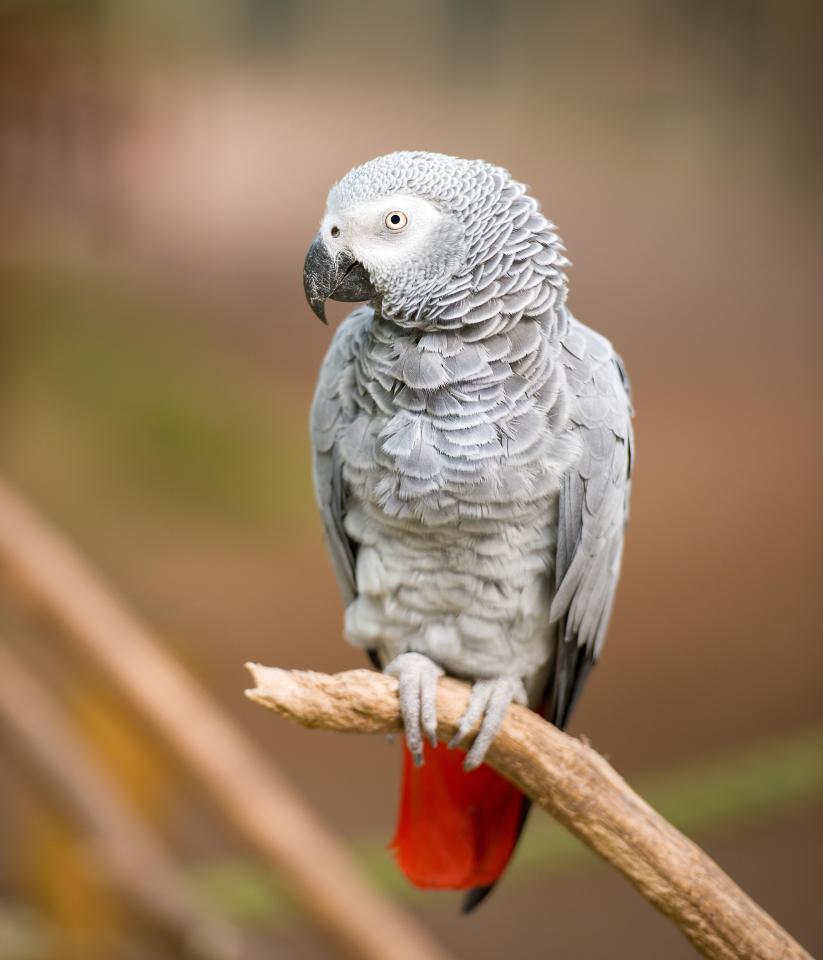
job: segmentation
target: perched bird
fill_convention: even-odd
[[[324,322],[324,300],[365,301],[340,324],[321,368],[311,414],[315,488],[330,552],[345,604],[345,637],[397,680],[406,744],[401,804],[394,845],[399,865],[415,886],[469,891],[463,909],[474,908],[494,885],[510,858],[529,808],[526,798],[482,762],[511,701],[527,704],[560,727],[566,723],[586,677],[601,652],[619,573],[628,500],[632,442],[629,388],[621,361],[607,340],[576,320],[568,310],[565,249],[535,200],[500,166],[428,152],[397,152],[355,167],[331,189],[322,223],[305,259],[304,284],[308,304]],[[436,682],[444,673],[473,683],[469,705],[450,747],[436,744]]]

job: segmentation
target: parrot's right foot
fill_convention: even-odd
[[[456,732],[448,745],[450,749],[458,746],[470,733],[479,722],[479,730],[465,758],[464,767],[467,771],[474,770],[482,764],[488,749],[499,730],[510,702],[527,703],[526,689],[519,678],[507,676],[499,676],[494,678],[479,680],[473,684],[469,703]]]
[[[419,653],[410,652],[399,655],[385,667],[384,673],[398,679],[400,710],[407,744],[417,767],[423,764],[423,736],[427,738],[434,747],[437,743],[436,695],[438,679],[445,673],[434,661]]]

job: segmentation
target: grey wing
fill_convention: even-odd
[[[346,489],[338,446],[340,431],[344,426],[352,404],[351,366],[354,361],[353,343],[360,325],[356,311],[339,327],[321,367],[311,411],[310,428],[313,453],[313,477],[315,493],[322,520],[326,542],[344,603],[348,605],[356,597],[356,545],[347,535],[345,529],[346,503]]]
[[[583,448],[579,459],[562,478],[559,499],[554,593],[550,619],[557,624],[557,641],[545,708],[546,716],[560,728],[566,724],[589,671],[602,649],[619,575],[629,495],[632,454],[631,405],[628,380],[621,361],[606,340],[575,321],[564,343],[562,357],[571,394],[570,422]]]

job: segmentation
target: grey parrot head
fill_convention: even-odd
[[[537,203],[525,194],[525,186],[513,180],[508,171],[481,160],[466,160],[441,154],[421,152],[390,153],[353,169],[331,189],[322,223],[305,259],[304,276],[305,295],[314,312],[325,322],[324,300],[376,301],[383,316],[408,324],[436,324],[440,315],[494,271],[485,269],[496,260],[497,273],[505,269],[504,246],[516,230],[520,243],[552,227],[539,213]],[[550,235],[559,253],[561,248],[556,236]],[[559,256],[558,267],[568,262]]]

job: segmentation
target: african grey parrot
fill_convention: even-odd
[[[561,727],[566,723],[589,670],[601,652],[619,573],[629,490],[632,439],[629,387],[622,363],[608,341],[573,318],[567,306],[564,248],[534,199],[500,166],[433,153],[399,151],[356,167],[331,189],[321,227],[307,254],[304,271],[305,296],[324,322],[324,300],[368,301],[350,314],[336,332],[320,373],[311,415],[315,488],[332,560],[345,604],[345,637],[366,650],[376,666],[397,679],[407,747],[399,822],[394,844],[400,866],[418,887],[469,889],[466,910],[480,902],[506,867],[529,809],[526,797],[481,763],[511,701],[527,704]],[[480,725],[467,754],[436,745],[436,681],[444,673],[473,683],[469,706],[450,748],[463,744]]]

